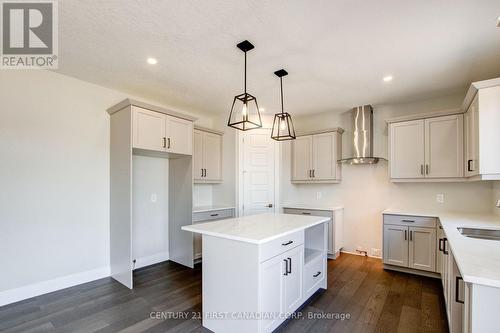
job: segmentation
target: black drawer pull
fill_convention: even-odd
[[[291,240],[287,241],[289,242],[283,243],[282,242],[282,246],[286,246],[291,244],[294,242]]]
[[[443,246],[442,248],[443,240],[442,238],[439,238],[439,242],[438,245],[439,243],[438,247],[439,251],[443,252]]]
[[[309,212],[302,212],[303,215],[311,215],[311,213]]]
[[[219,215],[218,213],[214,213],[216,214],[212,214],[209,216],[215,217]]]
[[[288,275],[289,271],[288,273],[288,261],[287,259],[283,259],[285,263],[285,270],[284,274],[285,276]]]
[[[446,256],[447,255],[450,253],[446,250],[446,246],[447,238],[443,238],[443,252]]]
[[[401,221],[403,222],[412,223],[416,223],[415,222],[414,220],[408,220],[404,219],[404,220]]]
[[[312,276],[314,277],[318,277],[321,273],[319,270],[317,273]]]
[[[287,259],[289,262],[289,269],[288,273],[290,273],[291,275],[292,271],[292,259],[288,257]]]
[[[458,303],[464,304],[464,300],[459,300],[459,281],[464,279],[461,278],[463,277],[457,276],[456,277],[455,294],[455,301]]]

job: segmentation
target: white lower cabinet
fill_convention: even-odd
[[[402,267],[416,270],[436,272],[436,219],[412,216],[384,215],[383,244],[383,264]]]

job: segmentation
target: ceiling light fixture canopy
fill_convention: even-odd
[[[255,97],[247,92],[247,52],[253,49],[255,47],[247,40],[246,40],[236,45],[240,50],[244,52],[245,65],[244,70],[244,93],[239,95],[235,96],[233,102],[228,122],[228,126],[244,131],[263,127],[258,105],[256,97]]]
[[[273,126],[271,134],[271,138],[278,141],[292,140],[296,138],[295,132],[291,116],[288,112],[284,112],[283,91],[283,76],[289,75],[287,71],[282,69],[273,73],[280,78],[281,106],[281,113],[277,113],[274,117]]]

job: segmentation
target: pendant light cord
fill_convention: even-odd
[[[284,114],[283,96],[283,88],[282,77],[280,77],[281,94],[281,100],[282,110],[282,114]]]
[[[244,55],[244,83],[245,101],[245,105],[246,103],[247,84],[246,86],[247,79],[247,53],[245,50]]]

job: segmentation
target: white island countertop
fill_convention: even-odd
[[[228,239],[257,244],[264,243],[278,238],[319,224],[328,222],[331,218],[325,217],[308,216],[285,214],[279,214],[267,213],[265,214],[254,215],[211,222],[196,224],[182,227],[182,230]]]
[[[500,288],[500,241],[471,238],[461,235],[457,228],[462,227],[489,229],[500,230],[500,217],[495,215],[481,214],[451,213],[438,213],[422,212],[407,210],[402,210],[388,209],[383,212],[384,214],[434,217],[439,218],[442,227],[445,233],[454,256],[455,260],[465,282],[467,282]]]

